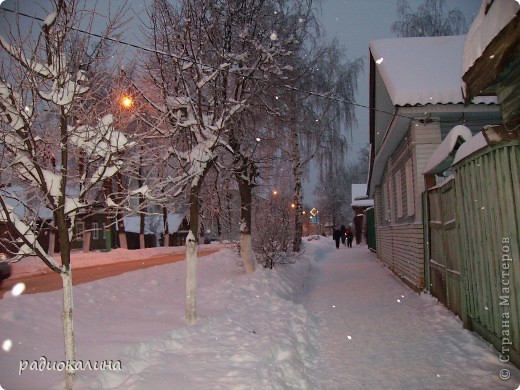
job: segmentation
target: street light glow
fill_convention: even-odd
[[[123,107],[128,108],[132,107],[133,103],[133,101],[131,97],[127,96],[123,96],[121,99],[121,103]]]

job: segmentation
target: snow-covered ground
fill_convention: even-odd
[[[185,263],[181,262],[140,270],[74,287],[77,357],[82,363],[108,361],[115,370],[84,370],[78,373],[77,389],[227,389],[517,389],[520,382],[520,370],[509,364],[501,363],[495,350],[475,334],[463,329],[459,320],[429,295],[414,293],[380,264],[365,246],[336,249],[330,237],[306,242],[304,254],[296,258],[294,263],[277,267],[273,270],[258,269],[252,276],[245,276],[236,252],[226,248],[215,254],[199,259],[198,286],[198,322],[192,326],[184,325],[184,281]],[[61,323],[61,293],[57,291],[32,295],[5,296],[0,302],[0,385],[5,390],[63,388],[63,372],[48,370],[38,371],[34,361],[56,364],[64,359]],[[102,263],[118,257],[113,254],[100,253],[94,262]],[[506,381],[499,379],[499,370],[509,370],[511,378]],[[148,250],[147,256],[163,250]]]

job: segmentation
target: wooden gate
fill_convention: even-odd
[[[430,280],[430,291],[435,297],[452,311],[460,317],[461,313],[460,272],[460,263],[456,247],[457,239],[455,212],[456,200],[454,186],[454,180],[449,180],[440,187],[429,189],[427,194],[428,200],[428,211],[429,219],[427,224],[429,240],[429,249],[426,258],[428,261]]]

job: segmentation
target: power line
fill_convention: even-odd
[[[297,87],[285,84],[280,86],[271,81],[252,76],[241,75],[252,80],[266,83],[286,89],[295,91],[309,95],[359,107],[397,117],[400,117],[411,120],[416,120],[417,118],[373,107],[350,100],[335,96],[312,91],[305,90]],[[155,49],[145,47],[118,39],[77,28],[72,27],[71,29],[78,32],[123,45],[147,52],[167,56],[182,61],[199,65],[214,70],[219,70],[219,67],[205,64],[199,61],[185,58],[181,56]],[[44,22],[44,19],[21,12],[3,8],[6,11],[35,20],[42,22]],[[423,119],[417,121],[424,124],[435,122],[440,123],[460,123],[460,121],[433,120],[429,118]]]

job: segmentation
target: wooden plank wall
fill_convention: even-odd
[[[378,226],[376,234],[377,238],[377,253],[380,260],[393,272],[414,289],[418,291],[424,288],[424,271],[423,224],[403,224],[397,225]]]
[[[460,265],[457,247],[458,233],[456,229],[456,216],[454,180],[449,180],[440,187],[436,187],[428,191],[428,201],[429,219],[428,224],[430,241],[428,266],[430,267],[430,292],[441,302],[457,315],[461,315]]]
[[[516,141],[485,148],[485,150],[463,161],[455,167],[457,214],[460,221],[458,225],[458,240],[455,244],[458,250],[461,261],[461,269],[463,301],[463,321],[466,326],[475,330],[495,345],[502,354],[504,348],[511,348],[507,355],[515,364],[520,365],[520,252],[519,247],[520,227],[520,143]]]

